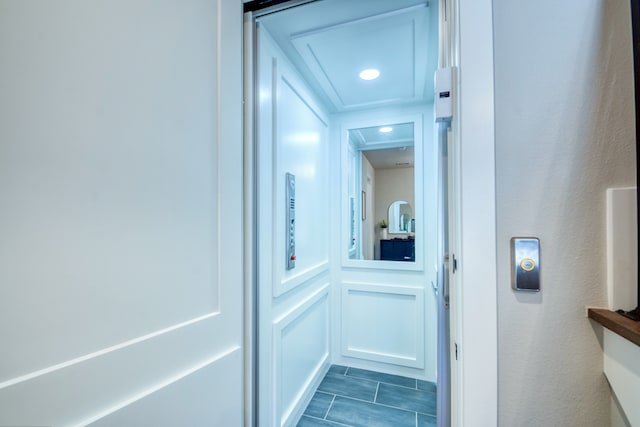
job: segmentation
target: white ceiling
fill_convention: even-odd
[[[395,147],[402,146],[412,146],[414,143],[414,123],[404,123],[394,124],[392,123],[379,126],[355,129],[349,129],[349,135],[350,141],[353,147],[360,150],[364,150]],[[388,132],[380,132],[382,127],[388,127],[392,129]]]
[[[385,169],[406,168],[410,168],[414,167],[414,150],[413,146],[406,146],[408,147],[392,148],[388,149],[363,151],[363,153],[367,158],[374,169]]]
[[[348,130],[350,142],[355,149],[362,150],[374,169],[406,168],[414,166],[414,123],[402,123],[400,124],[389,124],[392,130],[386,133],[380,132],[380,126]]]
[[[434,8],[424,0],[322,0],[262,17],[259,21],[298,69],[332,112],[341,112],[383,106],[416,103],[433,99],[433,73],[436,63],[437,29],[432,27]],[[358,73],[366,68],[377,68],[382,73],[377,80],[365,81],[358,78]]]

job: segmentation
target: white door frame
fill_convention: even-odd
[[[458,207],[453,214],[450,226],[454,227],[455,239],[449,245],[457,260],[457,271],[452,277],[451,285],[452,341],[458,346],[452,345],[452,426],[472,425],[497,426],[497,330],[495,165],[492,0],[446,0],[449,6],[451,47],[449,51],[451,64],[457,68],[456,78],[455,113],[452,128],[454,149],[449,153],[454,163],[454,203]]]
[[[256,167],[255,138],[255,113],[256,109],[254,68],[255,64],[255,19],[252,12],[243,13],[243,148],[244,152],[243,167],[244,171],[243,180],[243,195],[244,213],[243,222],[244,287],[244,366],[244,426],[256,426],[258,417],[257,384],[257,351],[258,318],[257,281],[257,210]]]

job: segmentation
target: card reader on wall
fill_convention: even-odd
[[[539,239],[530,237],[526,238],[515,237],[511,239],[512,288],[518,291],[532,291],[536,292],[540,290],[540,260]]]
[[[454,67],[438,68],[435,73],[435,112],[436,122],[446,122],[451,121],[453,114],[453,93],[454,71]]]

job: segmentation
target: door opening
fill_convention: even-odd
[[[308,402],[330,395],[343,368],[347,383],[374,383],[376,378],[414,382],[411,397],[418,407],[398,407],[433,425],[436,421],[435,383],[441,378],[438,368],[438,283],[443,278],[438,249],[440,175],[439,136],[433,120],[433,73],[438,63],[438,5],[424,0],[362,1],[321,0],[285,3],[259,11],[256,2],[248,3],[247,27],[253,43],[249,59],[254,68],[249,79],[254,106],[250,153],[255,195],[255,278],[257,387],[257,423],[288,426],[317,416],[304,411]],[[295,224],[287,217],[286,174],[295,176]],[[380,398],[398,398],[391,384],[377,380],[383,392]],[[346,406],[350,397],[335,393]],[[341,417],[327,410],[323,417]],[[370,405],[379,403],[375,392]],[[431,402],[425,404],[427,393],[432,394]],[[294,241],[295,254],[288,251]]]

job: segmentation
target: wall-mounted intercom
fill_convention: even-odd
[[[452,120],[453,112],[453,94],[454,72],[454,67],[438,68],[435,73],[434,83],[435,89],[435,114],[436,122],[447,122]]]
[[[285,227],[286,233],[286,266],[287,270],[295,268],[296,255],[295,254],[295,176],[290,173],[286,173],[286,188],[285,192],[286,198],[286,223]]]
[[[530,237],[526,238],[515,237],[511,239],[512,280],[512,289],[520,291],[540,291],[540,256],[539,239]]]

